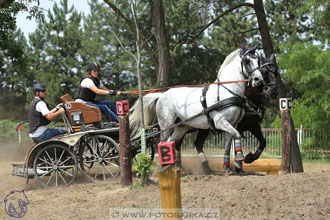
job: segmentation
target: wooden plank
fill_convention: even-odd
[[[278,173],[281,169],[281,159],[266,159],[261,158],[249,164],[243,162],[243,170],[246,171],[265,172],[268,174],[273,175],[278,175]],[[215,161],[211,159],[209,162],[211,169],[216,170],[216,171],[223,170],[223,159],[217,159],[215,163]],[[233,160],[231,157],[231,168],[233,168]]]

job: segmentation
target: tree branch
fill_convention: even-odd
[[[118,8],[109,0],[104,0],[104,2],[110,6],[118,16],[122,18],[130,28],[133,33],[135,34],[136,32],[136,27],[134,23],[125,15],[121,12],[119,8]],[[154,54],[152,50],[148,44],[149,43],[144,43],[143,46],[152,59],[155,65],[158,65],[158,60],[156,56]],[[146,38],[140,33],[140,37],[142,38],[144,42],[147,42]]]
[[[201,30],[198,34],[194,36],[188,35],[183,36],[178,42],[175,46],[185,43],[187,43],[186,38],[191,38],[190,42],[195,40],[197,38],[208,28],[218,20],[222,17],[237,9],[237,8],[244,7],[242,6],[250,7],[254,9],[255,9],[255,6],[253,4],[249,3],[242,3],[244,4],[240,4],[234,7],[229,9],[222,14],[218,16],[214,19]]]

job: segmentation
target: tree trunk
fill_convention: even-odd
[[[272,41],[269,32],[269,30],[264,9],[263,1],[261,0],[254,0],[254,6],[261,35],[263,47],[266,56],[269,57],[274,51]],[[291,132],[291,153],[295,155],[291,155],[291,158],[294,158],[295,162],[295,164],[292,168],[292,172],[303,172],[303,169],[301,156],[299,151],[299,147],[297,142],[297,138],[292,134],[295,132]],[[277,82],[279,86],[279,97],[277,98],[286,98],[287,96],[286,90],[282,81],[282,80],[279,73],[277,77]],[[290,129],[291,131],[295,131],[295,129],[293,121],[290,114],[290,116],[286,119],[290,121],[284,123],[289,123]],[[275,64],[277,67],[277,63],[275,59]],[[286,120],[283,117],[282,120]],[[282,124],[284,124],[283,121]]]
[[[291,172],[296,173],[300,172],[304,172],[301,157],[299,146],[297,140],[296,134],[296,130],[294,128],[293,121],[291,117],[290,117],[291,135],[291,149],[290,153],[291,163]]]
[[[153,0],[152,3],[152,17],[153,23],[155,30],[155,35],[157,43],[158,52],[158,56],[157,79],[157,87],[167,87],[169,84],[169,79],[170,59],[169,46],[167,38],[167,34],[165,26],[165,21],[162,0]]]

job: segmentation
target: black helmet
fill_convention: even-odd
[[[36,83],[33,88],[34,92],[37,91],[46,91],[46,86],[42,83]]]
[[[88,64],[87,71],[92,70],[99,70],[100,69],[99,65],[95,62],[92,62]]]

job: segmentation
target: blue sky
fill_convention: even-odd
[[[23,32],[26,38],[28,38],[28,34],[34,32],[35,28],[36,30],[37,25],[36,21],[32,18],[31,20],[27,19],[26,18],[27,15],[30,15],[26,12],[19,12],[17,16],[17,27],[21,29]],[[90,12],[90,8],[88,4],[88,0],[68,0],[68,3],[69,7],[73,5],[73,3],[76,10],[82,12],[86,15]],[[58,4],[60,4],[60,0],[52,0],[54,1],[46,0],[41,0],[40,3],[40,7],[44,9],[45,9],[45,15],[47,15],[47,13],[48,9],[52,9],[52,7],[55,1]]]

